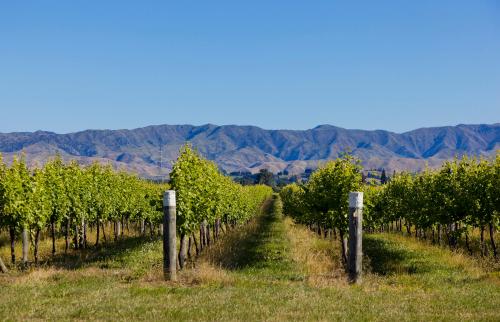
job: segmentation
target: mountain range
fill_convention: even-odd
[[[455,156],[472,155],[491,157],[500,149],[500,124],[464,125],[424,128],[402,133],[397,133],[381,130],[355,130],[326,125],[321,125],[309,130],[268,130],[253,126],[217,125],[208,124],[200,126],[186,125],[159,125],[127,130],[89,130],[65,134],[59,134],[48,131],[0,133],[0,151],[8,162],[15,156],[24,153],[31,166],[39,165],[58,153],[66,160],[75,159],[84,164],[95,161],[112,163],[115,167],[137,172],[142,176],[151,178],[167,175],[182,145],[189,142],[205,157],[216,162],[221,168],[229,172],[238,171],[256,172],[263,168],[276,172],[286,170],[290,173],[301,173],[307,168],[315,168],[324,161],[335,158],[342,152],[349,151],[361,159],[365,169],[384,168],[389,171],[404,170],[418,171],[426,166],[434,167]]]

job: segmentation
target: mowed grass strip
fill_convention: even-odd
[[[178,283],[163,283],[161,276],[161,241],[131,238],[88,255],[85,264],[70,268],[50,263],[36,270],[0,276],[0,320],[133,320],[252,321],[267,320],[416,321],[438,320],[442,321],[473,320],[500,321],[500,285],[495,274],[485,272],[466,256],[460,255],[407,238],[387,234],[366,235],[364,239],[366,272],[361,286],[347,285],[338,254],[339,241],[321,238],[301,225],[295,224],[290,220],[267,210],[266,214],[245,226],[229,232],[195,261],[193,267],[182,271]]]

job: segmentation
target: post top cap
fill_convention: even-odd
[[[352,208],[363,208],[363,192],[350,192],[349,195],[349,207]]]
[[[163,206],[165,207],[172,206],[176,206],[176,194],[174,190],[168,190],[164,192],[163,201]]]

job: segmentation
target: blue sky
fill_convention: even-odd
[[[250,124],[268,128],[304,129],[327,123],[347,128],[384,129],[400,132],[428,126],[500,122],[500,4],[497,0],[383,1],[80,1],[5,1],[0,4],[0,132],[46,130],[65,133],[90,128],[134,128],[154,124]]]

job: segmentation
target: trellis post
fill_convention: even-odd
[[[363,197],[363,192],[349,192],[349,236],[348,259],[348,266],[349,282],[354,283],[358,283],[361,281],[362,267],[362,219]]]
[[[164,260],[163,263],[164,279],[168,281],[175,281],[176,279],[177,260],[176,251],[176,194],[174,190],[169,190],[164,193],[163,204],[163,256]]]

